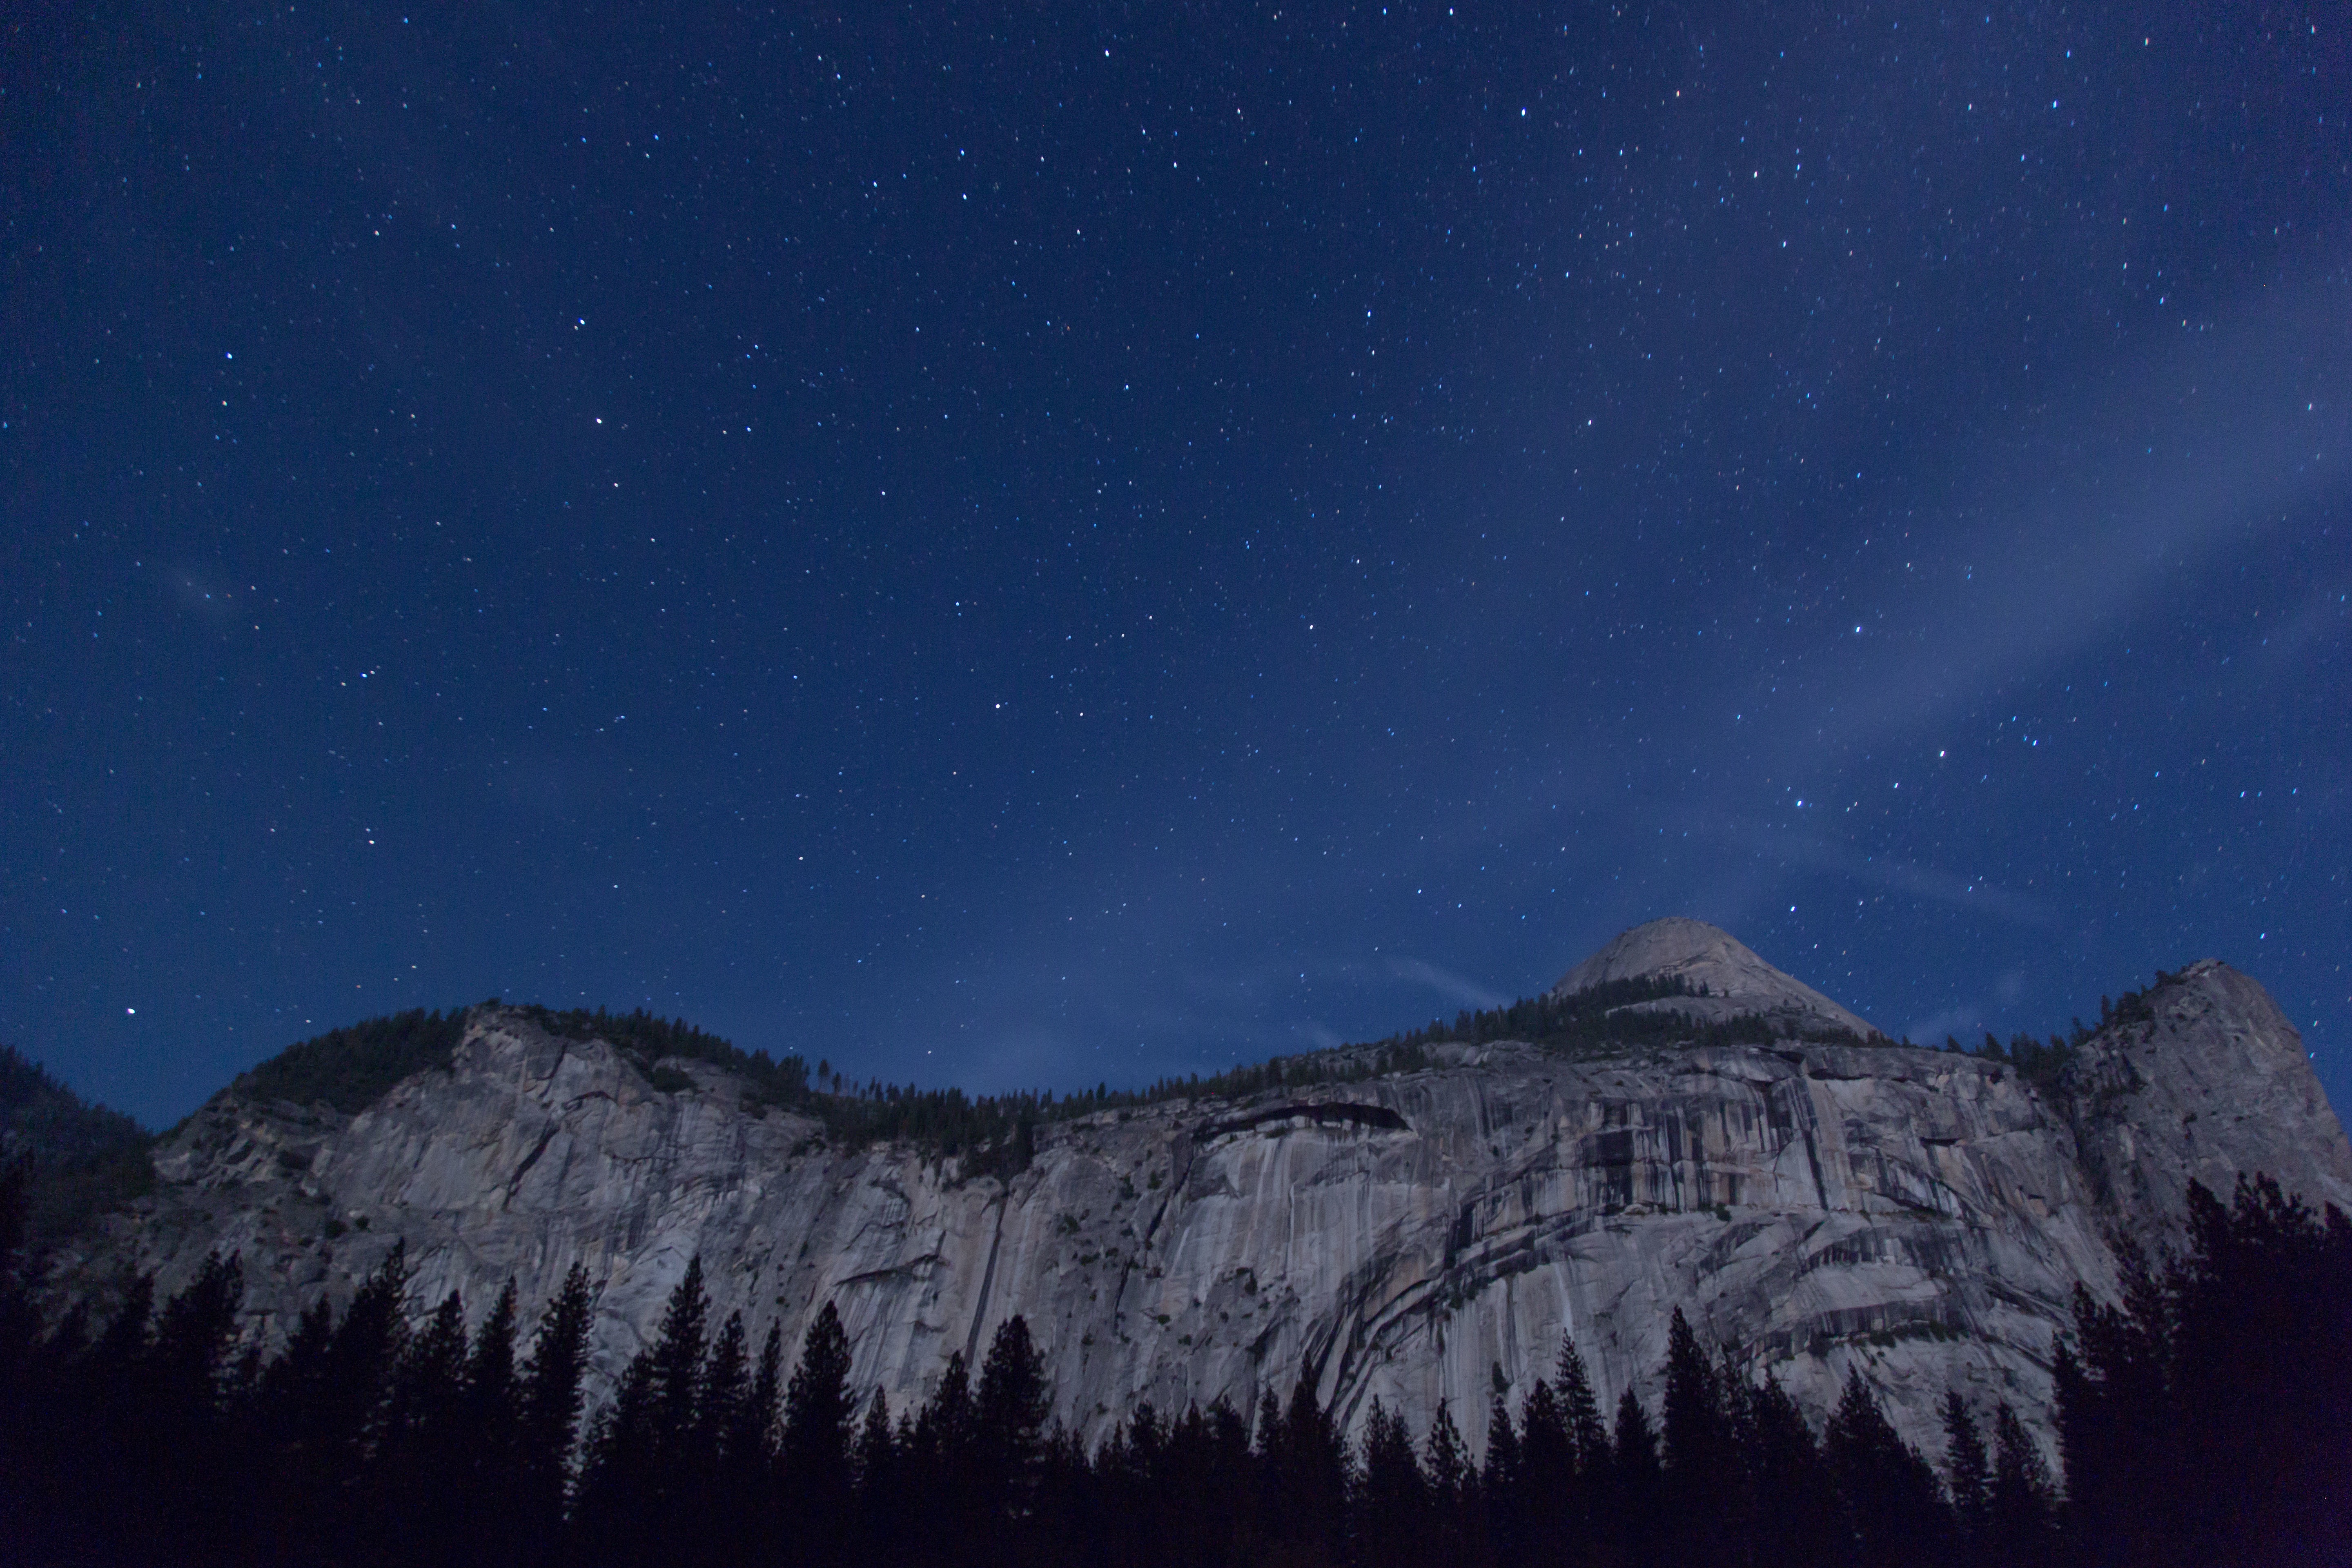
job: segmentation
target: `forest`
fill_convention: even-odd
[[[2056,1347],[2056,1455],[2044,1455],[2017,1411],[1947,1395],[1932,1456],[1903,1442],[1858,1374],[1830,1411],[1805,1411],[1775,1381],[1743,1374],[1736,1346],[1706,1347],[1675,1310],[1655,1410],[1627,1391],[1607,1406],[1570,1342],[1549,1376],[1514,1389],[1497,1368],[1487,1410],[1440,1414],[1422,1434],[1378,1405],[1351,1442],[1307,1380],[1250,1409],[1135,1407],[1091,1450],[1055,1422],[1042,1350],[1019,1317],[1000,1325],[977,1369],[952,1355],[919,1409],[852,1396],[852,1347],[830,1302],[797,1347],[713,1314],[698,1261],[673,1291],[655,1338],[596,1408],[586,1408],[585,1361],[596,1286],[576,1268],[532,1325],[520,1322],[512,1285],[476,1320],[460,1300],[413,1300],[410,1267],[397,1249],[339,1313],[320,1302],[268,1354],[238,1336],[239,1260],[217,1257],[168,1300],[141,1281],[105,1322],[35,1310],[25,1168],[0,1178],[0,1543],[7,1562],[41,1564],[671,1564],[1153,1565],[1489,1563],[1783,1565],[2221,1565],[2352,1561],[2352,1226],[2335,1207],[2318,1215],[2265,1178],[2241,1180],[2229,1204],[2196,1186],[2183,1245],[2160,1260],[2128,1255],[2119,1300],[2076,1289],[2072,1333]],[[1479,1462],[1456,1419],[1485,1422]]]

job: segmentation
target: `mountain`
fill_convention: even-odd
[[[40,1244],[58,1242],[85,1226],[96,1215],[117,1206],[153,1184],[148,1153],[153,1136],[123,1113],[84,1100],[14,1047],[0,1044],[0,1168],[21,1161],[28,1167],[27,1217],[32,1237]]]
[[[1721,929],[1686,917],[1668,917],[1626,931],[1570,971],[1551,989],[1550,997],[1562,1000],[1613,982],[1661,979],[1685,982],[1695,994],[1631,1004],[1619,1011],[1670,1011],[1710,1022],[1754,1015],[1770,1019],[1783,1035],[1823,1031],[1850,1034],[1861,1042],[1881,1037],[1881,1033],[1852,1011],[1773,967]]]
[[[849,1329],[855,1384],[904,1409],[1016,1311],[1042,1342],[1061,1416],[1096,1438],[1144,1397],[1164,1411],[1227,1395],[1241,1408],[1306,1374],[1352,1427],[1378,1398],[1421,1431],[1443,1402],[1474,1436],[1496,1380],[1525,1392],[1573,1333],[1607,1405],[1629,1384],[1654,1404],[1672,1309],[1751,1370],[1769,1369],[1817,1415],[1859,1366],[1905,1435],[1932,1448],[1945,1388],[2046,1421],[2053,1351],[2075,1281],[2112,1293],[2118,1238],[2166,1238],[2194,1178],[2226,1194],[2237,1173],[2264,1171],[2313,1201],[2352,1206],[2352,1153],[2287,1021],[2255,982],[2214,961],[2161,976],[2031,1080],[2014,1061],[1898,1046],[1710,926],[1675,921],[1639,928],[1570,973],[1563,986],[1679,977],[1692,994],[1656,995],[1717,1044],[1660,1045],[1651,1018],[1635,1042],[1565,1051],[1515,1041],[1425,1046],[1410,1059],[1362,1050],[1325,1058],[1326,1082],[1111,1109],[1021,1128],[1023,1158],[845,1136],[809,1100],[778,1104],[766,1061],[712,1048],[708,1037],[584,1028],[536,1010],[487,1005],[464,1015],[454,1043],[357,1110],[269,1098],[249,1074],[156,1145],[156,1189],[79,1239],[53,1267],[50,1298],[101,1293],[133,1268],[175,1289],[215,1247],[242,1255],[251,1327],[276,1336],[321,1291],[340,1301],[404,1238],[422,1310],[455,1289],[478,1314],[512,1275],[531,1315],[577,1260],[602,1284],[593,1354],[607,1379],[650,1338],[667,1295],[698,1254],[719,1313],[740,1308],[757,1338],[776,1319],[793,1344],[829,1300]]]

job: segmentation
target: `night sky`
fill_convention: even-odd
[[[1707,918],[1898,1036],[2056,1031],[2164,967],[2217,955],[2256,975],[2303,1028],[2336,1106],[2352,1105],[2352,51],[2339,6],[1395,6],[871,7],[196,4],[12,7],[0,30],[0,1033],[85,1091],[162,1124],[288,1042],[369,1015],[489,997],[651,1009],[865,1077],[988,1089],[1129,1083],[1362,1037],[1541,988],[1621,928],[1670,912]]]

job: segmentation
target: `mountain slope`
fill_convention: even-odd
[[[1710,1020],[1749,1015],[1764,1016],[1793,1034],[1816,1028],[1850,1033],[1863,1041],[1877,1037],[1880,1032],[1853,1012],[1775,968],[1719,928],[1685,917],[1668,917],[1626,931],[1562,977],[1549,994],[1560,999],[1612,981],[1668,977],[1686,982],[1696,994],[1632,1005],[1632,1010],[1670,1011]]]
[[[97,1289],[127,1265],[155,1268],[171,1289],[215,1247],[241,1252],[253,1327],[276,1333],[322,1290],[340,1299],[404,1237],[425,1305],[456,1288],[478,1312],[510,1274],[532,1312],[575,1259],[604,1283],[594,1353],[607,1377],[650,1336],[665,1297],[698,1253],[720,1311],[741,1308],[756,1337],[775,1318],[794,1343],[824,1301],[836,1302],[855,1346],[854,1382],[903,1407],[1015,1311],[1039,1334],[1063,1416],[1094,1437],[1145,1396],[1162,1409],[1287,1389],[1303,1373],[1353,1423],[1377,1397],[1421,1430],[1442,1402],[1474,1433],[1496,1374],[1524,1391],[1573,1332],[1606,1399],[1631,1384],[1652,1399],[1671,1308],[1820,1410],[1859,1365],[1907,1436],[1934,1442],[1934,1406],[1948,1385],[2041,1415],[2072,1284],[2112,1285],[2110,1234],[2156,1235],[2192,1173],[2215,1186],[2258,1167],[2315,1199],[2352,1205],[2352,1151],[2313,1082],[2296,1035],[2252,981],[2211,963],[2183,971],[2081,1049],[2058,1089],[2041,1090],[2006,1065],[1947,1052],[1795,1041],[1560,1057],[1522,1044],[1432,1047],[1426,1067],[1352,1083],[1146,1106],[1037,1126],[1030,1164],[1006,1181],[905,1144],[848,1142],[713,1062],[673,1057],[642,1067],[607,1042],[561,1037],[524,1009],[477,1008],[446,1068],[415,1075],[356,1114],[221,1095],[157,1149],[158,1191],[88,1238],[52,1279],[58,1295]],[[2242,1110],[2231,1086],[2270,1085]]]
[[[151,1188],[153,1177],[147,1154],[154,1137],[127,1114],[83,1100],[13,1047],[0,1045],[0,1166],[20,1160],[29,1165],[28,1217],[35,1245],[47,1246],[71,1236],[100,1214]]]

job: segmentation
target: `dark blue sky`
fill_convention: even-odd
[[[2337,1105],[2352,1104],[2352,45],[2328,7],[1590,6],[755,8],[203,5],[20,7],[0,26],[0,1031],[86,1091],[162,1122],[289,1041],[372,1013],[489,996],[651,1008],[866,1075],[983,1088],[1130,1081],[1360,1037],[1538,988],[1622,927],[1666,912],[1706,917],[1895,1033],[2052,1031],[2163,966],[2221,955],[2265,982],[2305,1033]]]

